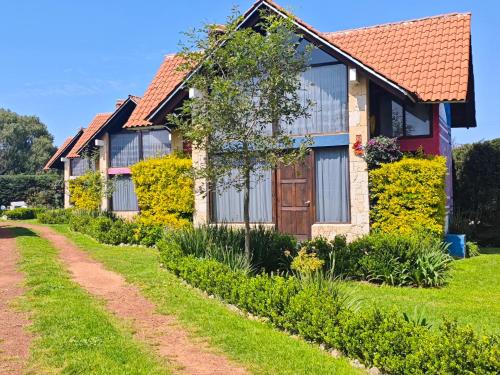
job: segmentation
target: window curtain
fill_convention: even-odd
[[[345,223],[350,221],[349,188],[348,147],[336,147],[334,148],[322,149],[315,152],[316,174],[316,200],[317,222]]]
[[[127,167],[136,163],[139,161],[139,132],[130,131],[128,132],[124,132],[111,135],[110,143],[111,163],[111,167]]]
[[[171,147],[169,136],[171,134],[166,130],[154,130],[154,131],[143,132],[143,158],[163,156],[170,153]]]
[[[251,175],[250,202],[250,208],[249,213],[251,222],[262,223],[272,222],[272,196],[271,171],[263,171],[263,177],[258,179],[255,174]],[[243,216],[243,200],[244,196],[243,191],[238,191],[234,187],[230,187],[221,191],[214,192],[212,202],[212,212],[214,221],[219,222],[236,223],[244,221]],[[237,177],[237,170],[235,169],[227,179]]]
[[[308,68],[305,72],[301,74],[301,88],[299,94],[304,106],[309,99],[312,103],[309,112],[310,116],[306,118],[300,118],[295,121],[291,130],[293,135],[301,135],[313,133],[335,133],[347,131],[347,67],[342,64],[335,64]]]
[[[70,159],[71,175],[74,176],[81,176],[83,175],[91,169],[89,166],[89,160],[84,159],[80,157],[81,158],[76,158]]]
[[[136,194],[134,190],[133,182],[130,176],[120,176],[115,179],[114,190],[112,196],[112,209],[115,211],[138,211],[138,204]]]

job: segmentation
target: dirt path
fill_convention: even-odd
[[[19,259],[19,255],[17,251],[15,238],[10,230],[0,223],[0,374],[22,374],[27,359],[29,355],[29,348],[31,340],[31,335],[23,329],[29,322],[27,314],[14,310],[11,305],[12,301],[23,294],[23,289],[21,285],[24,276],[17,269],[17,263]]]
[[[135,336],[153,347],[161,355],[178,367],[181,373],[201,375],[222,374],[247,374],[243,368],[233,364],[227,359],[221,355],[211,352],[207,344],[200,342],[194,342],[188,337],[188,333],[177,324],[174,317],[156,313],[154,304],[143,296],[136,287],[126,282],[122,276],[106,269],[102,264],[94,260],[66,237],[57,233],[50,228],[42,226],[26,225],[25,226],[36,231],[51,242],[60,251],[59,255],[72,274],[74,280],[89,292],[104,299],[108,309],[120,318],[130,321],[135,329]]]

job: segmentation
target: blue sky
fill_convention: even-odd
[[[0,0],[0,37],[2,53],[0,59],[0,107],[8,108],[22,114],[38,115],[54,135],[57,146],[79,128],[88,124],[95,113],[112,111],[116,99],[132,94],[141,96],[162,61],[163,55],[176,51],[184,31],[207,22],[223,22],[234,4],[245,11],[254,0],[181,1],[155,0],[101,0],[71,1],[49,0]],[[478,129],[454,129],[453,136],[456,144],[500,137],[500,121],[496,112],[500,106],[496,90],[500,88],[500,76],[497,64],[500,60],[500,24],[498,20],[500,2],[492,0],[482,1],[444,0],[388,1],[277,0],[279,4],[292,10],[295,14],[321,31],[333,31],[453,12],[472,11],[472,37],[476,92]]]

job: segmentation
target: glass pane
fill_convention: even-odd
[[[317,222],[323,222],[344,223],[349,221],[350,215],[349,192],[348,148],[344,147],[336,147],[334,148],[322,149],[315,152],[316,174],[316,200]]]
[[[271,171],[263,171],[263,176],[258,179],[256,174],[251,176],[250,201],[250,222],[262,223],[272,222],[272,196]],[[212,215],[215,222],[238,223],[243,222],[243,192],[232,187],[223,190],[214,192],[213,199]],[[229,178],[233,179],[237,177],[238,170],[234,169]]]
[[[112,196],[112,209],[115,211],[138,211],[138,206],[137,199],[134,188],[133,182],[130,176],[119,176],[115,179],[114,186],[114,190]]]
[[[409,107],[406,108],[406,136],[421,136],[430,135],[431,124],[430,119],[430,110],[428,106],[422,104],[418,104],[411,108]]]
[[[126,132],[114,134],[111,135],[110,144],[111,163],[111,167],[127,167],[133,165],[139,161],[139,133],[130,131],[131,132]]]
[[[170,133],[166,130],[152,130],[154,131],[143,132],[143,158],[153,157],[157,157],[165,155],[170,153]]]
[[[306,118],[300,118],[295,121],[291,133],[295,135],[301,135],[319,133],[335,133],[347,131],[347,69],[345,65],[339,64],[310,68],[301,75],[301,89],[299,95],[304,106],[309,99],[311,101],[310,116]]]
[[[392,128],[392,136],[394,137],[398,137],[403,136],[403,107],[398,103],[394,101],[391,101],[391,106]]]
[[[308,63],[308,65],[322,64],[327,63],[334,63],[339,61],[318,47],[313,46]],[[311,43],[304,39],[302,39],[297,49],[298,52],[301,53],[307,48],[311,48]]]
[[[70,159],[70,162],[71,176],[81,176],[91,169],[89,164],[89,160],[81,158],[72,158],[74,159]]]

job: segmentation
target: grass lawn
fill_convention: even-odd
[[[29,230],[21,228],[14,229],[21,255],[21,269],[26,274],[27,290],[26,295],[20,303],[23,308],[30,312],[36,339],[32,345],[29,373],[103,374],[145,374],[143,375],[171,373],[165,363],[160,363],[154,354],[133,339],[130,331],[104,310],[102,303],[89,296],[86,292],[69,279],[67,272],[57,260],[57,252],[48,242]]]
[[[157,251],[151,249],[102,245],[87,236],[69,231],[66,225],[53,226],[60,232],[71,238],[78,246],[89,252],[91,256],[105,264],[107,268],[120,273],[130,282],[139,286],[143,291],[158,307],[158,311],[176,316],[183,325],[197,337],[206,338],[214,348],[219,349],[231,358],[243,364],[255,374],[349,374],[360,373],[343,359],[336,359],[322,351],[318,347],[293,338],[263,323],[244,318],[233,312],[216,300],[208,298],[164,270],[160,268]]]
[[[377,286],[365,283],[352,282],[348,283],[348,289],[361,299],[364,306],[375,305],[389,307],[394,306],[410,314],[425,316],[434,326],[438,325],[442,317],[456,318],[459,322],[472,325],[479,332],[500,334],[500,249],[483,249],[483,254],[477,257],[454,261],[449,283],[445,287],[437,289],[407,288],[384,286]]]

